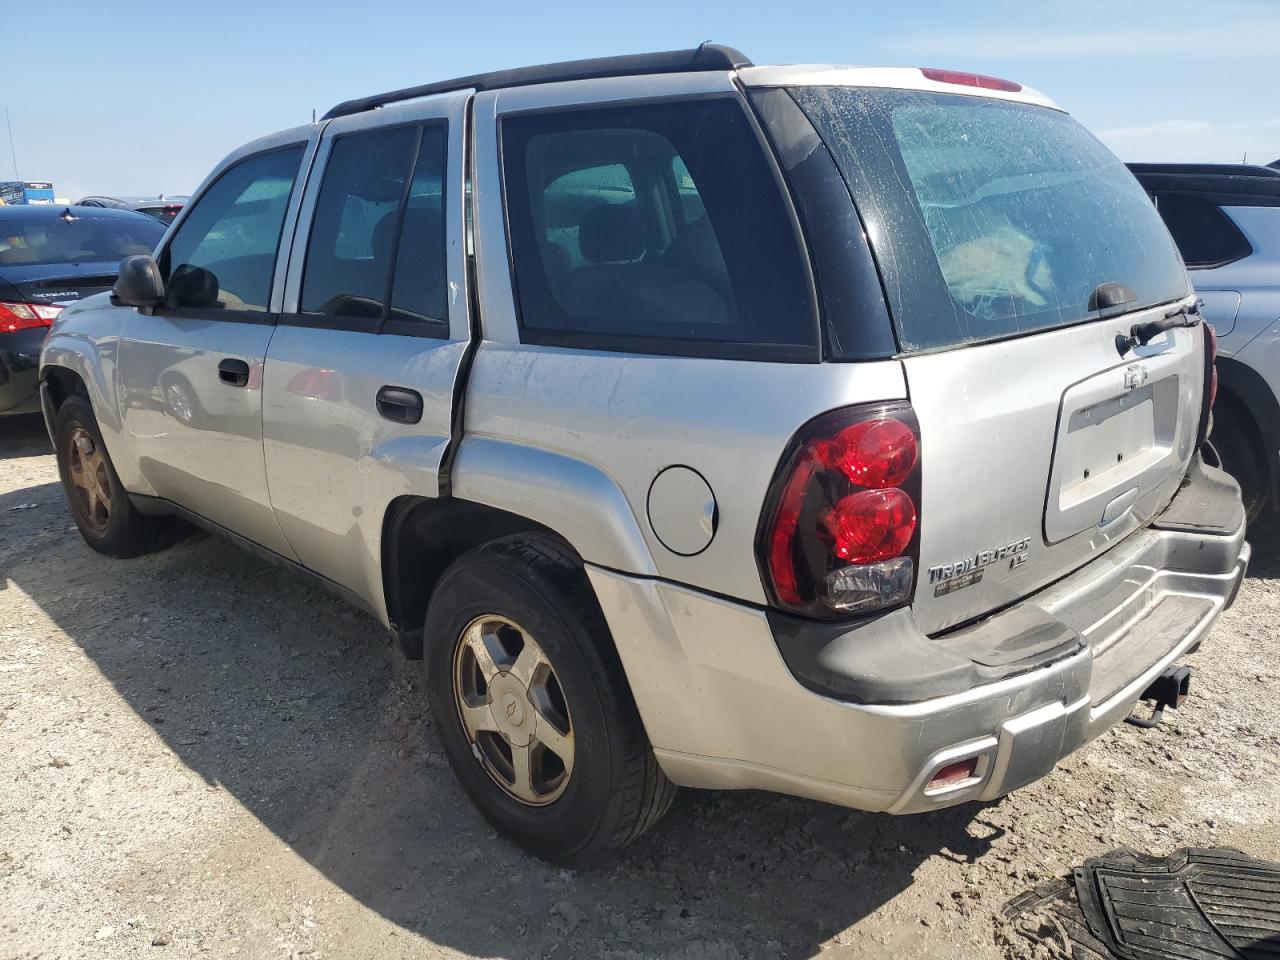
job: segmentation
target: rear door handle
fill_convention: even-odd
[[[222,383],[236,387],[243,387],[248,386],[250,371],[248,363],[240,359],[228,358],[223,360],[218,364],[219,378]]]
[[[383,417],[396,423],[415,424],[421,420],[423,412],[423,399],[420,393],[410,389],[386,385],[380,388],[376,397],[377,409]]]

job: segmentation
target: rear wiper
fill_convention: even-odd
[[[1201,322],[1200,308],[1202,301],[1197,300],[1194,304],[1168,311],[1162,318],[1135,324],[1131,328],[1129,336],[1118,334],[1116,340],[1117,349],[1122,355],[1137,345],[1146,345],[1159,334],[1178,327],[1194,327]]]

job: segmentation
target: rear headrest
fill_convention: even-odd
[[[578,236],[579,247],[584,260],[591,263],[604,263],[637,260],[645,251],[640,221],[633,204],[605,204],[593,208],[583,217]]]
[[[440,220],[440,211],[438,207],[417,207],[411,206],[406,209],[404,225],[402,231],[402,246],[407,242],[427,245],[427,252],[430,257],[438,254],[443,238],[438,227]],[[372,238],[372,250],[375,260],[383,262],[389,257],[393,230],[395,226],[397,211],[393,210],[381,217],[375,226]],[[406,236],[413,240],[405,241]]]

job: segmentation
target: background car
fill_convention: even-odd
[[[1280,503],[1280,341],[1280,168],[1239,164],[1129,164],[1132,171],[1147,190],[1180,249],[1198,295],[1204,300],[1204,314],[1219,335],[1218,390],[1211,441],[1226,469],[1238,479],[1250,519],[1256,519],[1268,504]]]
[[[0,206],[0,416],[39,411],[37,372],[39,353],[47,330],[64,304],[107,290],[115,280],[121,258],[138,253],[150,253],[163,235],[165,227],[153,218],[121,209],[42,206]]]
[[[146,214],[155,218],[167,225],[174,220],[189,198],[185,195],[168,197],[162,194],[153,198],[118,198],[103,196],[91,196],[80,199],[78,206],[131,210]]]

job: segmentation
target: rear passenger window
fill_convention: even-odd
[[[301,145],[249,158],[227,169],[197,201],[162,255],[162,269],[166,276],[166,305],[170,307],[213,308],[260,312],[267,311],[283,220],[304,149]]]
[[[411,183],[395,265],[389,318],[394,324],[440,322],[447,321],[445,226],[443,181],[447,152],[447,140],[443,126],[425,128]]]
[[[1247,256],[1253,251],[1247,239],[1224,212],[1215,203],[1199,197],[1174,194],[1159,194],[1154,198],[1157,208],[1176,243],[1187,266],[1193,268],[1218,266]]]
[[[741,106],[734,100],[719,99],[520,115],[502,121],[505,187],[523,340],[622,351],[721,356],[761,356],[781,360],[811,360],[817,357],[817,323],[810,282],[798,236],[773,170]]]
[[[443,326],[446,320],[443,179],[447,138],[443,124],[425,127],[408,126],[340,136],[333,141],[317,201],[307,246],[300,298],[300,312],[332,318],[335,325],[376,331],[392,320],[389,332],[413,332],[428,325]]]

